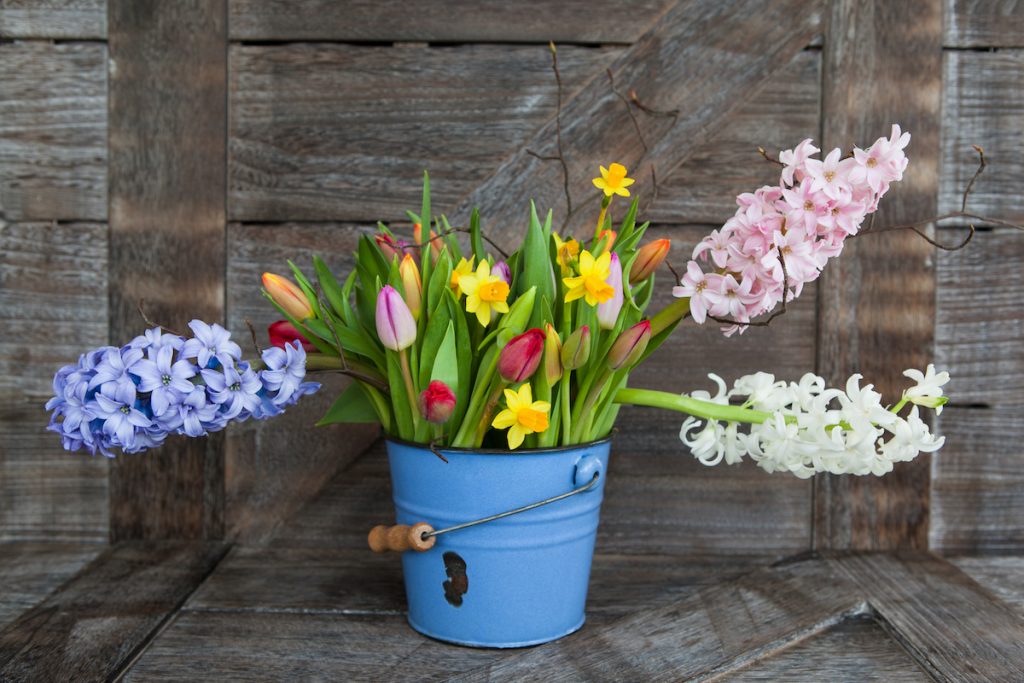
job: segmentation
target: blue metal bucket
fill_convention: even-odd
[[[435,537],[436,545],[424,552],[406,551],[402,556],[410,625],[421,633],[437,639],[468,646],[506,648],[535,645],[556,639],[578,630],[585,621],[584,609],[611,439],[579,446],[509,452],[440,449],[448,464],[424,447],[388,440],[387,445],[398,524],[425,522],[438,530],[499,513],[572,491],[599,476],[592,489],[529,511]]]

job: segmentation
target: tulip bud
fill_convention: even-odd
[[[394,351],[400,351],[412,345],[416,338],[416,323],[407,305],[398,292],[391,285],[386,285],[379,291],[376,308],[376,327],[379,339],[385,347]]]
[[[456,403],[456,397],[448,385],[438,380],[432,380],[424,391],[419,394],[419,407],[421,415],[429,422],[436,424],[442,424],[449,420],[454,410]]]
[[[294,318],[301,322],[313,316],[313,310],[303,291],[295,284],[285,277],[270,273],[264,273],[262,277],[263,286],[272,299],[286,312]]]
[[[625,368],[627,369],[639,361],[646,348],[651,337],[651,325],[649,320],[642,320],[620,334],[609,351],[607,359],[608,366],[611,370],[616,371]]]
[[[512,281],[511,269],[505,261],[497,261],[491,269],[491,275],[501,278],[506,284],[511,285]]]
[[[422,301],[422,283],[420,273],[417,265],[411,254],[406,254],[402,260],[399,269],[403,287],[405,300],[414,319],[418,321],[421,315]]]
[[[430,236],[430,243],[432,255],[432,264],[436,264],[441,252],[442,246],[442,240],[440,239],[435,231],[431,230],[429,234]]]
[[[617,237],[617,233],[609,229],[601,231],[598,235],[598,241],[599,249],[595,252],[594,256],[597,257],[611,250]]]
[[[542,358],[545,342],[545,335],[543,331],[537,328],[533,328],[511,339],[501,351],[498,362],[498,370],[503,379],[510,383],[522,383],[531,377],[537,369]]]
[[[564,370],[575,370],[586,364],[589,358],[590,352],[590,335],[589,326],[584,325],[571,333],[563,343],[560,356]]]
[[[560,355],[562,346],[559,336],[551,323],[547,323],[545,329],[544,362],[546,379],[549,385],[552,385],[562,377],[563,372]]]
[[[404,248],[404,242],[396,242],[388,236],[384,234],[376,234],[374,237],[378,247],[381,251],[388,262],[392,262],[396,258],[401,259],[401,255]]]
[[[631,285],[641,282],[651,276],[656,269],[662,264],[668,254],[671,244],[669,239],[659,239],[645,245],[639,250],[630,270],[629,281]]]
[[[304,350],[308,352],[313,352],[317,350],[288,320],[281,320],[270,324],[268,327],[268,335],[272,346],[283,348],[288,344],[294,341],[299,340]]]
[[[600,328],[605,330],[609,330],[614,328],[623,305],[624,299],[622,280],[622,270],[621,263],[617,254],[613,252],[610,257],[610,273],[606,282],[613,288],[614,292],[612,297],[597,306],[597,316]]]
[[[413,234],[414,242],[416,245],[420,245],[423,243],[422,234],[423,236],[422,223],[415,223],[413,226]]]

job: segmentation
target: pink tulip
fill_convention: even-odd
[[[646,349],[651,336],[651,325],[649,320],[644,320],[624,331],[616,340],[607,356],[608,367],[614,371],[625,368],[627,369],[638,362]]]
[[[611,256],[609,277],[606,282],[611,285],[614,291],[613,296],[606,301],[597,305],[597,316],[600,328],[607,330],[614,328],[624,302],[621,264],[617,254],[612,252]]]
[[[510,268],[505,261],[497,261],[491,269],[491,275],[499,277],[507,284],[511,285],[512,277]]]
[[[513,338],[509,342],[501,351],[498,362],[499,372],[504,380],[510,383],[518,383],[523,382],[530,378],[537,369],[543,356],[545,341],[545,333],[538,328],[533,328]]]
[[[378,296],[376,310],[376,328],[380,340],[385,347],[394,351],[400,351],[412,345],[416,338],[416,323],[409,308],[398,292],[389,285],[384,285]]]

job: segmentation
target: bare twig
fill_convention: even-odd
[[[321,289],[318,284],[316,294],[322,313],[322,318],[330,331],[337,347],[344,371],[350,370],[344,350],[333,321],[333,317],[323,296]]]
[[[630,118],[636,133],[643,147],[645,155],[649,149],[636,117],[632,110],[631,102],[622,93],[618,91],[615,85],[614,76],[610,67],[606,71],[609,80],[609,84],[612,91],[626,106],[627,112]],[[635,91],[630,90],[630,94],[635,97]],[[637,107],[643,107],[637,101]]]
[[[461,227],[454,227],[449,230],[444,231],[429,238],[419,245],[411,245],[421,249],[429,245],[435,240],[441,239],[449,235],[459,233],[470,233],[469,228]],[[497,251],[505,259],[511,257],[500,245],[489,237],[481,230],[481,237]]]
[[[569,170],[564,155],[562,140],[561,124],[563,88],[557,61],[557,49],[554,42],[548,42],[552,57],[552,69],[556,78],[557,90],[556,131],[556,137],[558,153],[557,157],[562,168],[563,174],[563,186],[566,199],[567,211],[567,216],[572,214],[573,209],[569,185]]]
[[[251,321],[247,318],[245,318],[244,321],[248,328],[250,332],[252,342],[258,356],[262,356],[262,350],[258,342],[257,337],[256,331]]]
[[[148,317],[144,310],[145,302],[144,298],[140,298],[137,305],[137,309],[145,324],[150,328],[156,327],[161,328],[164,332],[172,334],[176,336],[186,336],[172,330],[168,327],[154,322]]]
[[[767,161],[774,164],[778,165],[784,168],[785,164],[779,160],[769,155],[765,148],[759,146],[757,149],[758,153]]]
[[[679,274],[672,265],[670,261],[666,259],[664,262],[672,274],[675,280],[676,284],[680,284],[682,280],[681,276]]]
[[[649,115],[672,118],[673,120],[677,120],[679,115],[679,110],[667,110],[663,111],[654,109],[644,104],[639,98],[634,88],[629,90],[629,99],[635,106]]]

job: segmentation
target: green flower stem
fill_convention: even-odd
[[[652,337],[657,335],[666,329],[673,323],[683,318],[689,313],[690,303],[689,298],[678,298],[666,306],[662,309],[650,319]]]
[[[417,395],[413,381],[406,348],[398,351],[401,369],[412,414],[414,429],[418,429],[420,418]]]
[[[562,445],[567,446],[571,444],[571,423],[570,390],[570,380],[571,370],[566,369],[559,385],[559,400],[561,413]]]
[[[908,399],[904,396],[899,402],[889,410],[894,413],[899,413],[900,410],[908,403]]]
[[[498,403],[502,395],[503,390],[509,384],[499,377],[499,380],[489,396],[477,425],[474,443],[475,448],[481,445],[485,435],[490,427],[491,418]]]
[[[597,380],[593,384],[588,392],[584,401],[580,406],[580,412],[574,416],[576,425],[574,437],[577,443],[585,437],[584,431],[587,425],[590,424],[592,417],[592,410],[599,397],[602,390],[613,373],[610,369],[605,368]]]
[[[772,417],[772,413],[745,408],[739,406],[723,405],[686,396],[660,391],[631,388],[618,390],[613,400],[617,403],[645,406],[677,411],[705,419],[754,424],[761,424]]]
[[[614,195],[610,195],[603,197],[601,207],[594,234],[595,241],[599,236],[605,221],[605,217]]]
[[[495,348],[491,347],[485,356],[481,365],[480,371],[477,375],[471,398],[459,429],[451,445],[458,447],[467,447],[471,445],[469,439],[475,435],[475,428],[478,421],[477,416],[482,408],[485,396],[497,367],[498,354]]]

